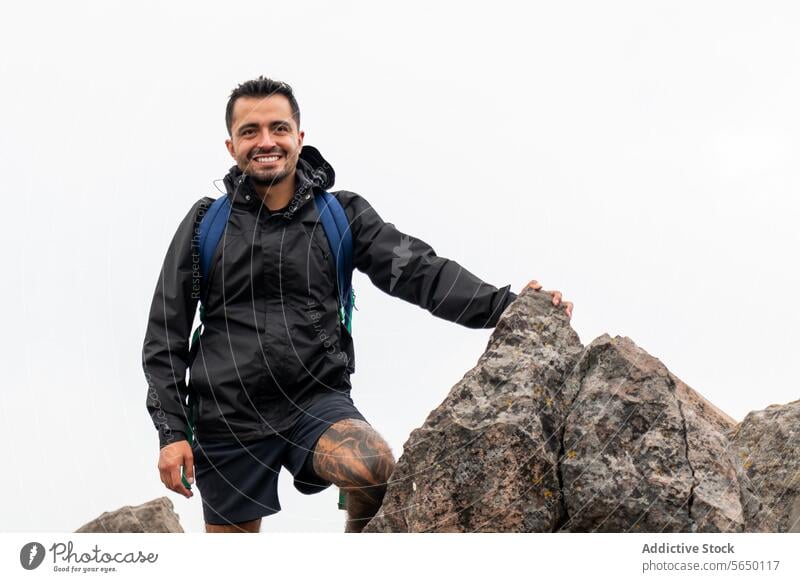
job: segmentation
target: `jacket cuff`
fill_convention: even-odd
[[[497,306],[495,307],[491,316],[485,327],[488,328],[492,328],[496,326],[503,312],[517,299],[518,295],[510,290],[510,285],[508,285],[499,289],[496,295],[497,299]]]
[[[185,433],[181,431],[175,430],[166,429],[164,430],[159,430],[159,447],[162,448],[166,446],[182,440],[189,441]]]

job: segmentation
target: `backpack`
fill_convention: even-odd
[[[340,319],[350,333],[355,296],[352,288],[353,256],[352,237],[347,216],[339,201],[326,190],[313,194],[323,228],[336,261],[337,269],[337,281]],[[208,279],[215,251],[221,239],[231,211],[231,204],[227,196],[222,196],[214,201],[202,219],[199,228],[199,238],[201,287],[200,324],[193,334],[191,346],[194,347],[199,338],[204,316],[203,300],[207,291]]]
[[[352,288],[353,256],[353,244],[348,218],[341,204],[333,195],[326,191],[314,192],[314,198],[323,228],[336,262],[338,300],[340,321],[351,334],[352,314],[354,306],[355,294]],[[193,333],[190,345],[190,354],[196,354],[205,316],[204,304],[208,286],[213,257],[225,230],[232,208],[229,198],[225,195],[217,199],[210,205],[199,226],[199,240],[201,287],[201,295],[199,311],[200,323]],[[190,391],[185,404],[189,407],[189,419],[187,435],[188,442],[192,446],[196,414],[196,403]],[[184,486],[188,487],[188,483],[182,475]],[[340,509],[344,501],[340,496]]]

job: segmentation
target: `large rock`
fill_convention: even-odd
[[[800,532],[800,400],[782,406],[774,405],[763,410],[749,413],[731,436],[739,460],[758,501],[746,515],[748,529],[773,531]]]
[[[391,478],[381,510],[363,531],[370,532],[550,532],[554,531],[663,532],[797,531],[800,518],[800,403],[751,414],[737,429],[736,422],[672,374],[661,362],[624,337],[601,336],[584,349],[561,308],[552,307],[549,294],[527,290],[505,311],[480,359],[418,429],[413,431]]]
[[[98,517],[78,529],[75,533],[185,533],[179,522],[178,515],[174,512],[172,502],[166,497],[161,497],[137,506],[125,506],[115,511],[105,512]]]
[[[558,459],[560,452],[560,432],[574,394],[565,392],[564,379],[580,357],[583,348],[562,309],[555,309],[544,292],[531,292],[522,294],[504,313],[478,363],[451,391],[443,403],[430,414],[422,427],[412,432],[392,476],[381,511],[368,525],[365,531],[455,532],[470,531],[500,531],[505,532],[550,531],[562,520],[563,510],[559,497]]]
[[[571,531],[728,532],[743,530],[745,521],[734,456],[730,453],[726,433],[734,428],[736,423],[669,372],[663,364],[626,338],[611,338],[605,334],[588,346],[579,364],[567,380],[568,391],[578,393],[566,422],[562,463],[563,491],[569,516],[561,529]]]

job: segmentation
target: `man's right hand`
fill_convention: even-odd
[[[183,484],[181,478],[181,467],[183,467],[187,481],[191,484],[194,482],[194,472],[193,453],[190,445],[187,440],[182,440],[163,447],[160,451],[158,466],[161,480],[167,488],[176,492],[188,498],[193,497],[193,492],[186,488]]]

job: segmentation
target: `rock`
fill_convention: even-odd
[[[791,532],[800,532],[800,400],[784,405],[773,405],[763,410],[749,413],[730,436],[753,493],[759,502],[753,503],[746,517],[748,530]]]
[[[800,402],[751,414],[740,425],[671,373],[662,363],[625,337],[601,336],[584,349],[562,309],[552,306],[549,294],[527,290],[505,311],[479,360],[418,429],[412,432],[390,480],[382,507],[364,532],[592,532],[688,532],[799,531],[800,525]]]
[[[478,363],[451,391],[443,403],[430,414],[422,427],[412,432],[390,481],[381,511],[368,525],[365,531],[444,532],[479,531],[523,532],[528,531],[551,531],[562,518],[563,510],[560,504],[558,466],[561,427],[574,394],[565,393],[563,380],[578,360],[583,348],[576,333],[570,328],[567,316],[551,304],[549,295],[540,291],[522,294],[504,313]]]
[[[161,497],[137,506],[126,506],[114,511],[106,512],[78,529],[75,533],[184,533],[179,521],[179,516],[174,512],[172,502],[166,497]]]
[[[566,421],[562,466],[563,491],[569,516],[561,529],[565,531],[727,532],[742,531],[745,523],[734,457],[730,454],[726,432],[735,428],[735,422],[669,372],[663,364],[627,339],[603,335],[588,346],[577,367],[567,380],[568,392],[578,394]]]

